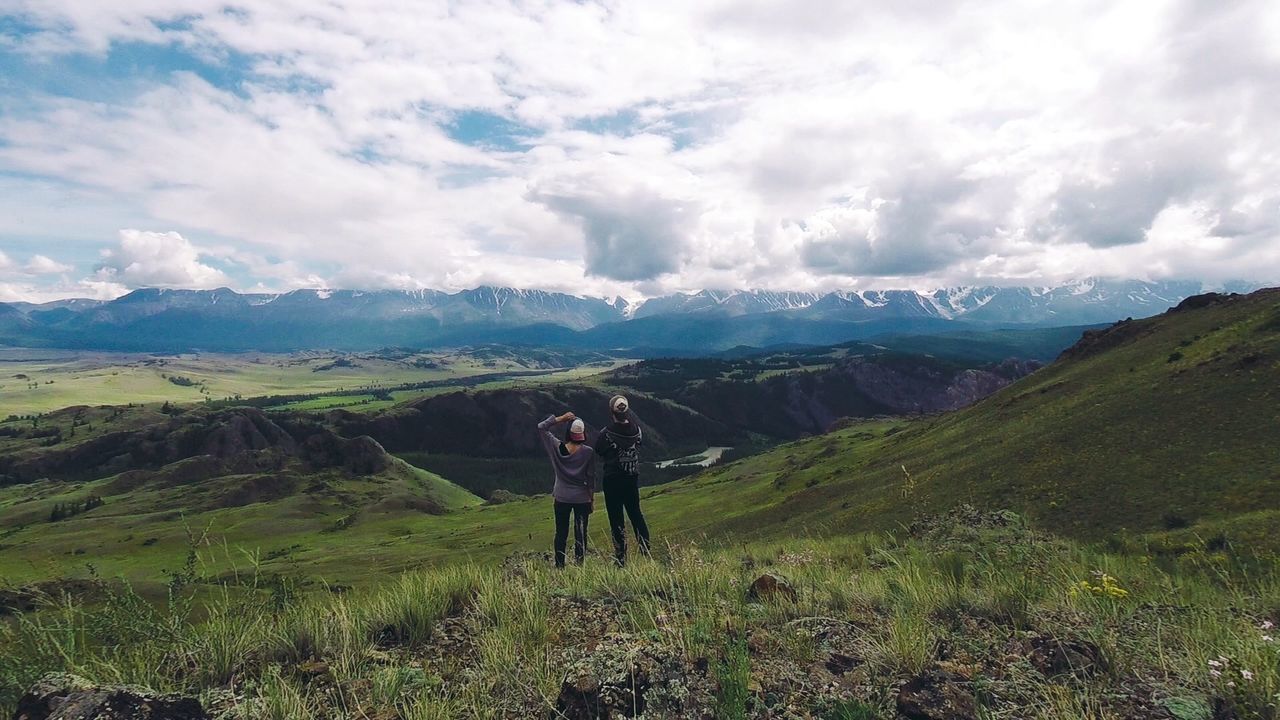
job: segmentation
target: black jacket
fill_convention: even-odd
[[[604,465],[604,475],[622,475],[639,476],[639,451],[642,441],[642,431],[636,422],[619,422],[615,420],[600,431],[592,445],[595,449],[597,455],[602,458]]]

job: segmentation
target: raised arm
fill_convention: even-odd
[[[538,423],[538,434],[540,443],[548,454],[554,452],[555,446],[555,438],[550,431],[550,428],[557,424],[556,416],[548,415],[545,419]]]
[[[559,443],[559,439],[554,434],[550,432],[551,428],[561,423],[572,421],[576,416],[570,411],[559,416],[549,415],[543,420],[538,423],[539,438],[545,450],[549,453],[554,453]]]

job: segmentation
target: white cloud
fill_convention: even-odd
[[[1271,139],[1280,121],[1280,5],[1264,0],[1219,4],[1196,2],[1000,0],[983,4],[902,2],[886,9],[863,3],[769,0],[426,3],[409,0],[255,3],[232,9],[222,0],[0,0],[0,10],[43,30],[9,40],[17,50],[55,65],[73,50],[105,56],[116,42],[138,42],[179,49],[236,77],[229,87],[187,73],[139,75],[119,98],[57,96],[19,83],[0,118],[0,168],[8,202],[28,219],[0,220],[0,237],[101,237],[100,208],[113,208],[113,227],[175,228],[189,237],[218,237],[217,257],[247,270],[247,287],[289,288],[320,283],[453,289],[480,281],[624,295],[729,286],[816,289],[1135,273],[1280,281],[1280,161]],[[115,250],[101,276],[111,283],[207,286],[232,282],[179,235],[180,259]]]
[[[53,260],[47,256],[38,254],[33,256],[24,267],[25,272],[35,275],[56,274],[71,272],[74,268],[70,265]]]
[[[212,288],[227,284],[228,278],[223,272],[200,261],[201,253],[192,243],[176,232],[154,232],[126,229],[119,232],[119,244],[117,248],[104,251],[101,265],[95,274],[94,281],[112,286],[143,287]]]

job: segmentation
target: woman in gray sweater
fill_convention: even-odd
[[[594,449],[586,443],[586,425],[570,411],[558,416],[549,416],[538,424],[539,438],[553,466],[554,474],[553,494],[556,528],[554,545],[556,567],[563,568],[565,564],[568,529],[572,514],[575,542],[575,560],[579,565],[584,561],[587,545],[588,520],[592,511],[595,488]],[[551,431],[553,427],[567,422],[571,423],[563,441]]]

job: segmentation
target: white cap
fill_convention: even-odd
[[[574,419],[570,426],[570,435],[575,441],[580,441],[585,438],[585,423],[580,419]]]
[[[625,414],[629,406],[627,398],[621,395],[614,395],[610,401],[610,410],[615,414]]]

